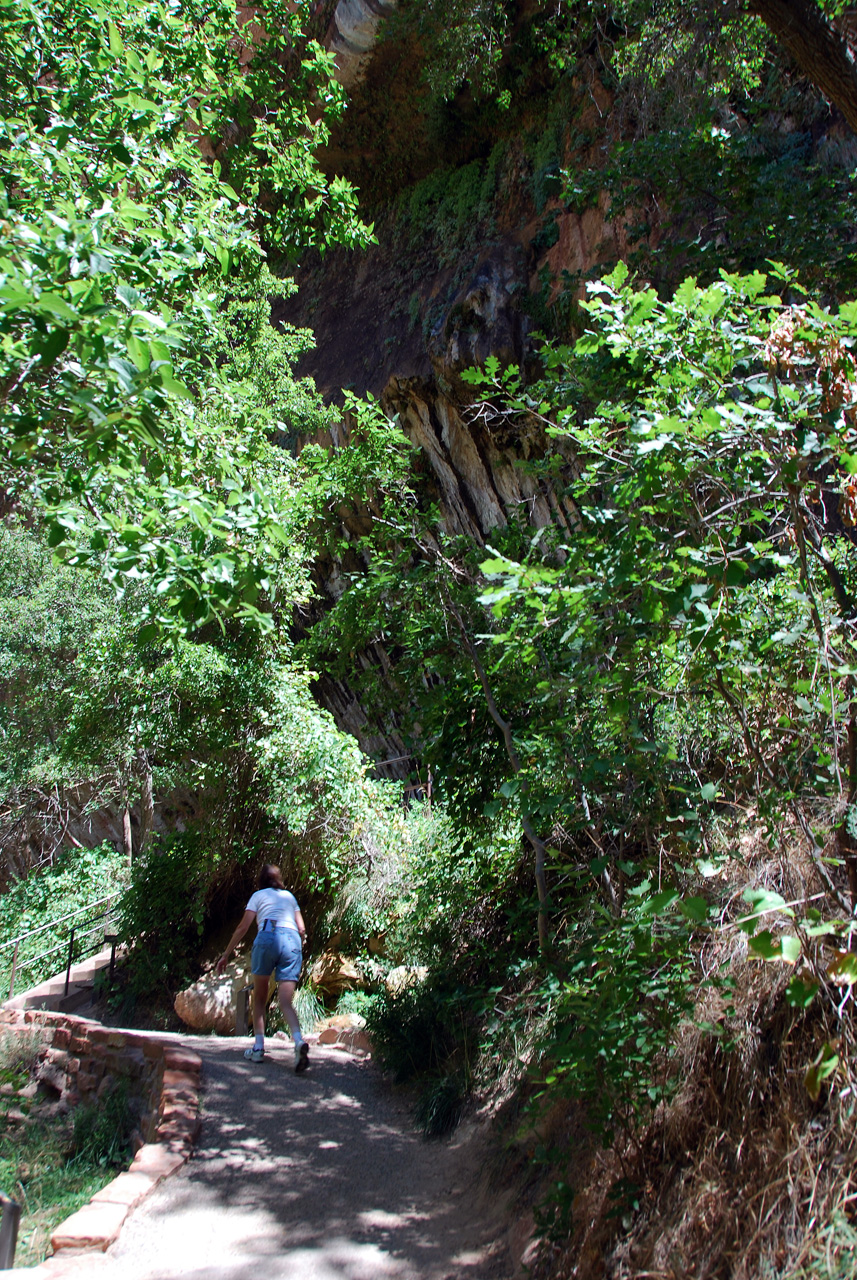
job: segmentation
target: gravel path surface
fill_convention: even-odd
[[[259,1065],[243,1061],[243,1042],[184,1036],[181,1041],[202,1055],[204,1067],[203,1128],[193,1159],[130,1216],[117,1242],[91,1272],[108,1280],[409,1280],[504,1280],[514,1274],[496,1241],[503,1233],[502,1204],[484,1207],[477,1192],[479,1154],[472,1143],[424,1143],[413,1130],[406,1107],[390,1094],[373,1067],[336,1050],[312,1046],[310,1071],[295,1076],[291,1043],[267,1042],[272,1055]]]

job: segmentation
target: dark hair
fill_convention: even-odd
[[[284,889],[285,888],[280,870],[275,864],[265,864],[262,868],[259,877],[258,886],[260,890],[268,888]]]

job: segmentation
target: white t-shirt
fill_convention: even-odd
[[[270,919],[274,925],[289,927],[297,931],[295,914],[299,909],[296,899],[290,891],[283,889],[268,888],[255,891],[247,904],[247,909],[256,913],[257,927],[261,930],[265,921]]]

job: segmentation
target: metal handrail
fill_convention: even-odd
[[[85,906],[36,928],[25,932],[4,943],[0,943],[0,951],[13,946],[26,938],[30,938],[48,929],[52,928],[88,911],[104,902],[109,902],[119,895],[119,891],[93,901]]]
[[[11,1270],[14,1266],[14,1261],[21,1211],[21,1206],[0,1192],[0,1270]]]
[[[65,939],[57,945],[34,957],[29,957],[18,963],[18,951],[21,942],[36,936],[48,929],[52,929],[106,904],[98,914],[98,923],[88,929],[78,931],[76,926],[72,925],[68,942],[68,961],[66,967],[66,994],[67,994],[76,938],[87,938],[103,929],[110,917],[113,901],[120,896],[120,890],[95,900],[85,906],[18,936],[6,943],[0,945],[0,950],[13,948],[8,999],[13,997],[16,978],[21,970],[30,968],[57,952],[64,950],[67,944]]]

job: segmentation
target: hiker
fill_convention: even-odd
[[[250,898],[243,916],[226,949],[215,965],[217,973],[221,973],[235,948],[256,918],[258,928],[252,951],[254,1045],[245,1051],[244,1057],[253,1062],[261,1062],[264,1057],[265,1010],[270,976],[273,971],[277,982],[280,1007],[291,1030],[295,1048],[295,1072],[302,1073],[308,1067],[308,1047],[303,1038],[293,999],[300,973],[302,960],[302,943],[306,935],[305,925],[295,898],[284,886],[280,869],[272,864],[266,864],[260,873],[258,889]]]

